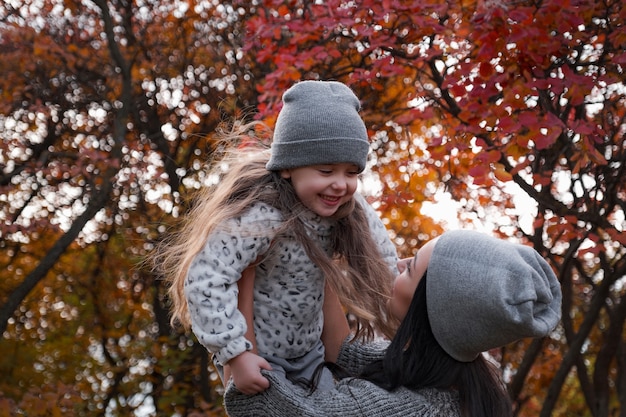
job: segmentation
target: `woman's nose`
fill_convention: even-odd
[[[400,273],[404,272],[404,269],[405,271],[410,260],[410,258],[402,258],[404,259],[400,259],[397,263],[397,266],[398,270]]]

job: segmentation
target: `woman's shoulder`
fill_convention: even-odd
[[[460,400],[458,391],[450,390],[443,390],[432,388],[427,388],[416,391],[425,407],[430,411],[432,416],[441,416],[452,417],[461,415],[460,406]]]
[[[365,366],[371,363],[382,359],[389,344],[388,340],[378,340],[370,342],[362,342],[358,340],[352,340],[352,335],[349,335],[341,344],[337,360],[337,365],[355,375],[360,373]]]

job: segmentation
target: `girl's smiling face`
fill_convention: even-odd
[[[394,281],[392,296],[390,302],[390,309],[392,314],[400,320],[404,319],[413,298],[416,289],[420,281],[427,269],[428,264],[437,239],[436,237],[423,245],[418,251],[415,257],[403,259],[398,262],[398,269],[400,273]]]
[[[298,197],[305,206],[320,216],[325,217],[332,216],[341,205],[349,201],[357,190],[359,170],[356,165],[349,163],[339,163],[337,164],[317,165],[281,170],[281,176],[286,179],[290,179]]]

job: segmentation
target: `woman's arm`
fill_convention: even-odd
[[[458,407],[458,398],[457,393],[435,390],[412,391],[405,388],[400,388],[390,392],[367,381],[351,378],[340,381],[335,389],[330,390],[316,391],[311,394],[306,390],[291,383],[281,374],[273,372],[264,372],[271,384],[269,388],[258,395],[246,396],[238,392],[232,384],[226,389],[224,400],[227,413],[231,417],[247,417],[253,415],[257,417],[327,417],[336,416],[349,417],[353,416],[382,417],[456,417],[460,415]]]

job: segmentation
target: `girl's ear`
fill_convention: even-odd
[[[287,179],[291,178],[291,171],[287,169],[279,171],[282,178]]]

